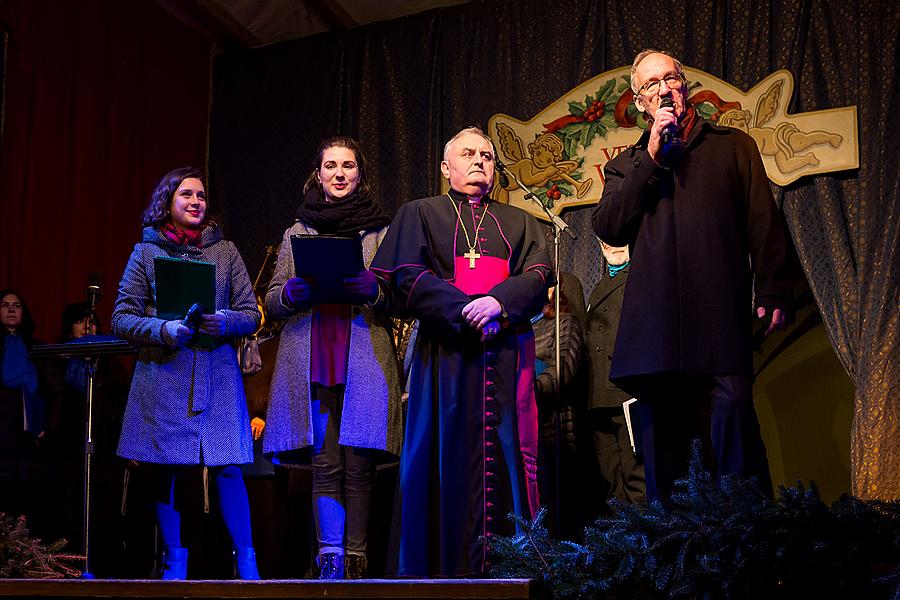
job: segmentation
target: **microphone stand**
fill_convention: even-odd
[[[96,368],[99,361],[99,356],[84,356],[85,365],[85,433],[84,456],[84,478],[83,537],[84,568],[81,577],[85,579],[95,579],[90,567],[90,524],[91,502],[91,482],[92,460],[94,452],[94,444],[92,436],[92,419]],[[87,334],[92,336],[95,329],[97,320],[96,315],[96,307],[101,296],[101,290],[99,285],[89,285],[86,292],[90,303],[90,311],[87,326]]]
[[[494,150],[495,166],[502,175],[512,179],[518,188],[525,192],[524,198],[538,204],[550,222],[553,230],[554,260],[554,273],[557,284],[557,289],[554,295],[554,328],[555,370],[556,384],[553,396],[553,403],[555,411],[554,470],[554,502],[553,521],[558,536],[560,527],[561,491],[561,388],[562,381],[560,345],[560,302],[561,290],[560,243],[561,233],[565,232],[572,240],[577,239],[577,235],[558,215],[554,215],[546,205],[537,198],[531,189],[524,185],[517,175],[509,170]]]

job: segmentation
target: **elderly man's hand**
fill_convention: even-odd
[[[488,322],[495,320],[502,314],[502,307],[498,300],[491,296],[485,296],[474,300],[467,304],[462,310],[462,315],[468,325],[481,331]]]
[[[772,310],[771,321],[765,333],[767,336],[777,329],[783,329],[786,325],[786,319],[784,314],[780,308],[775,308]],[[757,316],[761,319],[765,318],[767,311],[765,307],[761,306],[757,308]]]

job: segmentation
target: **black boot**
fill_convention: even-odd
[[[343,555],[336,553],[324,553],[317,556],[317,562],[320,569],[319,579],[327,579],[338,580],[344,578],[344,568]]]
[[[344,571],[346,579],[364,579],[367,566],[367,560],[364,555],[348,553],[344,555]]]

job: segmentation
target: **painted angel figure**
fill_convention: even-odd
[[[720,125],[736,128],[748,133],[754,140],[763,156],[773,156],[777,166],[782,173],[788,173],[809,166],[815,166],[820,163],[813,152],[798,154],[812,146],[826,143],[835,149],[842,141],[842,136],[824,131],[803,132],[791,122],[782,122],[772,127],[763,127],[771,120],[778,108],[784,82],[783,79],[772,84],[758,102],[755,117],[749,110],[733,109],[723,112],[718,121]]]
[[[575,186],[579,198],[585,195],[593,183],[590,179],[580,182],[572,178],[569,174],[579,167],[576,161],[564,160],[564,150],[562,141],[556,135],[549,133],[538,135],[534,141],[528,144],[527,148],[529,155],[525,154],[520,138],[507,123],[498,123],[496,127],[500,146],[499,151],[512,163],[507,168],[527,187],[544,187],[549,180],[564,179]],[[496,201],[509,204],[509,191],[516,188],[515,182],[511,181],[505,186],[496,185],[492,195]]]

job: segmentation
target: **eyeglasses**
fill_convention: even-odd
[[[681,88],[680,87],[684,80],[682,75],[678,74],[669,74],[660,79],[649,80],[638,89],[638,94],[647,94],[651,95],[659,93],[659,86],[661,82],[665,82],[666,86],[671,89]]]

